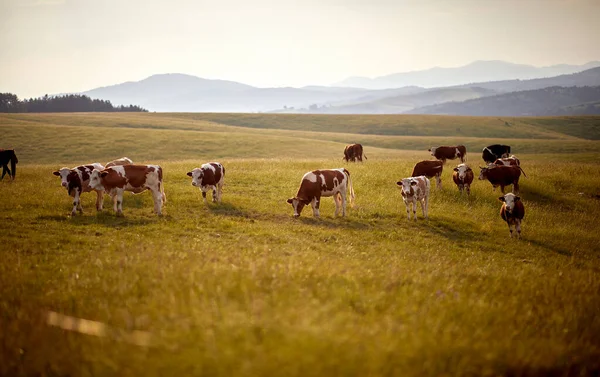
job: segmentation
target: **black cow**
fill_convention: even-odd
[[[0,180],[4,178],[4,177],[7,172],[13,181],[16,176],[16,165],[18,162],[18,160],[14,150],[10,149],[8,150],[0,149],[0,165],[2,165],[3,171]],[[9,169],[8,165],[9,161],[11,164],[11,169]]]
[[[482,155],[483,160],[487,163],[494,163],[497,159],[510,157],[509,156],[511,152],[511,147],[507,145],[494,144],[483,148]]]

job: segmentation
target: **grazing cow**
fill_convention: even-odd
[[[106,168],[114,166],[133,165],[133,161],[130,159],[126,157],[122,157],[122,158],[117,159],[110,162],[105,165],[105,169]]]
[[[122,215],[122,204],[124,191],[129,191],[137,194],[149,189],[153,193],[154,209],[159,216],[162,215],[162,207],[166,201],[163,182],[163,172],[161,167],[157,165],[121,165],[109,167],[103,170],[99,169],[94,169],[90,178],[90,186],[97,190],[104,190],[112,197],[114,209],[118,217]]]
[[[453,176],[453,180],[457,186],[461,195],[464,189],[468,193],[466,194],[470,195],[470,186],[474,178],[474,174],[471,168],[465,164],[460,164],[454,168]]]
[[[483,160],[487,163],[494,163],[497,159],[502,158],[507,158],[511,152],[511,147],[507,145],[494,144],[483,148],[482,155]]]
[[[415,220],[417,220],[416,210],[417,212],[417,202],[421,203],[424,218],[428,218],[428,204],[430,189],[430,182],[428,178],[424,176],[418,176],[420,177],[405,178],[397,182],[397,184],[401,190],[402,197],[406,206],[407,215],[409,221],[411,218],[410,209],[411,205]]]
[[[467,152],[465,145],[460,145],[456,146],[446,146],[432,147],[428,150],[432,156],[441,161],[445,163],[447,159],[452,159],[460,158],[461,162],[465,162]]]
[[[438,160],[425,160],[417,163],[414,167],[412,172],[411,177],[424,176],[431,178],[436,177],[436,188],[441,189],[442,187],[441,176],[443,169],[443,162]]]
[[[345,147],[343,160],[344,159],[346,162],[350,161],[354,162],[358,159],[361,163],[364,155],[365,160],[368,157],[364,154],[362,145],[360,144],[350,144]]]
[[[520,162],[518,158],[514,155],[509,156],[511,157],[503,158],[495,159],[494,164],[497,165],[516,166],[520,166]]]
[[[349,171],[344,168],[337,169],[317,170],[306,173],[303,177],[296,196],[287,200],[287,203],[291,204],[294,210],[294,217],[299,217],[304,207],[310,203],[312,206],[314,216],[318,218],[320,214],[319,209],[321,197],[326,197],[333,196],[336,207],[334,217],[337,216],[341,206],[342,216],[346,216],[347,189],[350,193],[350,201],[351,207],[354,201],[355,196]]]
[[[83,213],[80,199],[80,195],[85,192],[96,191],[97,196],[96,205],[96,209],[100,212],[103,208],[103,201],[104,189],[100,188],[96,189],[90,185],[90,178],[93,170],[98,169],[100,170],[105,168],[101,164],[97,163],[78,166],[72,169],[65,167],[53,172],[53,174],[61,178],[61,185],[67,189],[67,193],[74,198],[71,215],[75,216],[77,211]]]
[[[484,168],[480,166],[481,172],[478,180],[488,180],[492,184],[494,191],[497,186],[500,186],[503,194],[504,194],[504,187],[513,184],[513,193],[518,194],[519,192],[519,186],[518,182],[522,171],[525,177],[527,177],[523,170],[518,166],[493,165]]]
[[[5,174],[8,173],[11,180],[14,180],[16,176],[16,165],[18,162],[18,160],[14,150],[13,149],[5,150],[0,148],[0,165],[2,166],[3,170],[0,180],[4,178]],[[11,165],[11,169],[8,168],[9,161]]]
[[[504,202],[502,206],[500,211],[500,215],[503,220],[507,222],[509,229],[511,238],[513,235],[513,230],[511,229],[511,225],[514,225],[515,229],[517,232],[517,237],[520,238],[521,234],[521,222],[524,217],[525,212],[523,204],[519,196],[517,196],[512,193],[508,193],[503,196],[499,197],[500,201]]]
[[[192,185],[199,188],[202,192],[203,201],[207,204],[206,193],[207,191],[212,190],[212,202],[221,202],[222,190],[224,182],[225,168],[218,162],[205,163],[199,168],[195,168],[190,172],[187,173],[188,177],[192,177]]]

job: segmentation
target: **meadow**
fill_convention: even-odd
[[[599,375],[600,371],[600,233],[600,117],[494,119],[490,118],[422,116],[334,116],[242,114],[0,114],[0,147],[16,149],[19,161],[16,181],[0,180],[0,375],[21,376],[171,376],[175,375],[238,376],[531,376]],[[447,162],[441,191],[433,186],[428,220],[408,221],[396,181],[409,175],[415,162],[430,158],[427,147],[461,142],[468,147],[468,162],[477,173],[483,146],[496,142],[510,144],[528,176],[519,182],[526,212],[521,240],[509,238],[508,226],[499,218],[500,193],[487,182],[474,181],[471,196],[460,195],[450,176],[456,161]],[[94,211],[95,194],[82,195],[84,214],[70,218],[71,200],[51,172],[63,166],[109,161],[124,155],[139,163],[157,163],[163,167],[167,201],[162,218],[153,214],[150,194],[124,195],[124,217],[115,217],[107,196],[103,213]],[[319,220],[308,209],[296,220],[286,199],[295,195],[303,173],[314,169],[343,167],[351,172],[357,200],[345,218],[333,218],[333,199],[323,198]],[[223,203],[205,205],[185,172],[214,159],[226,167]],[[112,329],[99,336],[48,326],[48,311],[99,322]],[[362,164],[342,162],[344,143],[361,142],[369,159]],[[143,334],[145,341],[135,345],[135,334]]]

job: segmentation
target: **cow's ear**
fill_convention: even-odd
[[[504,196],[502,196],[498,198],[500,201],[505,202],[505,200]]]
[[[192,172],[188,172],[187,175],[187,176],[192,177]]]
[[[107,176],[107,175],[110,173],[106,171],[102,171],[101,173],[100,171],[100,176],[103,177]]]
[[[431,152],[431,148],[429,148],[428,151]]]
[[[287,198],[287,203],[292,204],[294,199],[295,198],[289,198],[288,200]]]
[[[402,186],[402,182],[400,181],[399,181],[395,183],[399,186]]]
[[[458,172],[458,168],[456,166],[453,170],[457,172]]]
[[[521,198],[519,196],[515,196],[514,200],[517,201],[519,201]]]
[[[417,184],[417,182],[415,181],[411,181],[411,186],[416,186]]]
[[[54,171],[52,174],[56,176],[59,176],[60,175],[59,171]]]

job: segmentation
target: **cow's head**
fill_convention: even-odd
[[[514,210],[515,204],[516,202],[520,200],[520,197],[512,193],[508,193],[503,196],[499,197],[499,200],[505,203],[504,205],[506,209],[507,212],[510,213]]]
[[[470,167],[465,164],[460,164],[452,170],[458,173],[458,175],[459,179],[464,180],[466,177],[466,173],[473,170]]]
[[[498,166],[490,162],[487,167],[479,167],[481,170],[478,180],[486,180],[487,178],[488,172]]]
[[[397,182],[397,184],[401,190],[401,193],[403,197],[410,196],[414,195],[414,191],[413,187],[417,185],[416,181],[410,178],[405,178]]]
[[[291,204],[294,210],[294,217],[299,217],[304,207],[310,203],[310,201],[296,197],[292,198],[288,198],[287,203]]]
[[[435,154],[437,147],[432,147],[427,150],[430,152],[431,156],[434,156],[435,158]]]
[[[196,187],[201,187],[202,185],[203,178],[204,174],[204,171],[200,168],[196,168],[186,174],[193,179],[191,184]]]
[[[66,167],[64,167],[52,173],[56,176],[59,176],[61,179],[61,186],[66,187],[68,186],[68,182],[67,178],[71,171],[72,170]]]
[[[94,169],[90,175],[89,184],[90,187],[95,190],[104,190],[104,187],[102,183],[102,178],[106,176],[109,172],[105,170]]]

